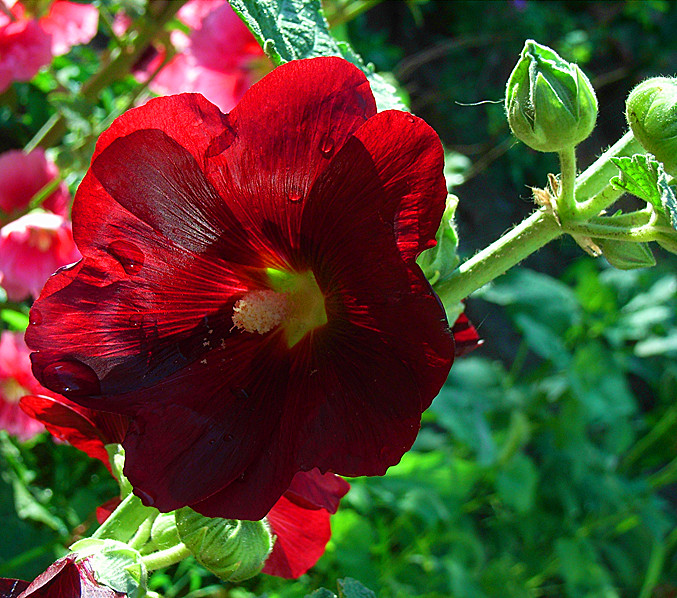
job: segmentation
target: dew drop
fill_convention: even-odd
[[[217,442],[216,441],[215,439],[211,439],[207,442],[211,445],[213,445]]]
[[[138,274],[142,267],[144,262],[144,254],[137,246],[132,243],[122,240],[112,241],[108,246],[107,250],[114,258],[118,260],[127,274],[132,275]]]
[[[244,388],[238,387],[231,389],[232,394],[238,399],[245,400],[249,398],[249,396],[247,392]]]
[[[140,327],[143,323],[144,318],[142,314],[134,313],[136,314],[132,314],[129,318],[129,322],[131,326],[136,327]]]
[[[139,497],[146,506],[153,506],[155,503],[155,498],[150,494],[144,491],[134,487],[134,494]]]
[[[29,323],[32,325],[37,326],[41,324],[43,320],[42,314],[39,309],[33,307],[29,313]]]
[[[79,396],[96,395],[100,393],[100,382],[94,370],[85,364],[76,360],[63,360],[51,364],[44,369],[43,374],[43,381],[46,386],[56,392],[69,396]]]
[[[233,440],[233,436],[232,434],[228,434],[225,436],[225,440],[227,441],[231,441]]]
[[[413,123],[415,122],[415,118],[411,115],[407,115],[406,119],[409,123]]]
[[[334,139],[329,135],[325,135],[320,144],[320,151],[325,157],[329,158],[333,154],[334,148]]]
[[[288,200],[292,203],[299,203],[302,199],[303,197],[301,193],[297,191],[290,191],[288,195]]]

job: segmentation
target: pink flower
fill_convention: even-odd
[[[180,53],[171,60],[150,84],[151,90],[161,95],[185,92],[199,92],[225,112],[233,108],[250,86],[273,67],[265,57],[262,50],[252,35],[225,0],[191,0],[178,13],[179,19],[194,30],[188,36],[176,30],[172,36],[172,41]],[[148,67],[148,72],[159,63],[156,59]]]
[[[26,209],[34,195],[50,182],[57,178],[58,172],[56,165],[47,158],[43,150],[39,148],[27,153],[17,150],[11,150],[0,154],[0,211],[7,214]],[[45,200],[41,206],[45,209],[63,216],[67,214],[70,199],[70,195],[65,184],[61,183]]]
[[[61,267],[78,261],[81,257],[74,243],[70,223],[60,215],[41,212],[34,212],[25,215],[0,229],[0,284],[5,290],[9,299],[13,301],[21,301],[31,296],[37,297],[48,277]]]
[[[44,430],[43,424],[25,414],[19,407],[19,399],[24,395],[31,393],[54,395],[49,391],[43,388],[32,375],[29,351],[24,342],[22,332],[1,331],[0,336],[0,428],[5,430],[22,440],[27,440]]]
[[[0,92],[4,91],[14,81],[28,81],[34,77],[41,67],[49,64],[54,56],[64,54],[74,45],[88,42],[95,36],[98,26],[98,12],[95,6],[70,2],[63,0],[58,0],[50,6],[48,14],[38,20],[29,18],[20,2],[10,6],[10,15],[0,12]]]

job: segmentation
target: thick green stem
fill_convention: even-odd
[[[499,239],[462,264],[446,279],[437,283],[434,287],[444,304],[449,305],[459,302],[484,285],[501,275],[549,242],[568,231],[560,225],[556,217],[544,207],[534,213]],[[611,157],[629,156],[635,153],[643,153],[643,149],[629,131],[574,180],[573,191],[575,213],[571,218],[578,223],[583,223],[609,207],[623,193],[609,186],[609,179],[618,173],[617,167],[610,161]],[[569,178],[575,170],[575,163],[567,155],[559,157],[563,160],[562,171],[563,187],[571,187]],[[646,235],[645,231],[633,231],[639,235]]]
[[[563,231],[553,214],[541,208],[492,244],[462,264],[445,280],[440,282],[434,287],[444,304],[452,304],[460,301],[485,284],[498,277],[549,242],[561,235]]]
[[[158,512],[155,508],[144,506],[140,499],[132,494],[128,494],[108,518],[95,532],[91,537],[101,539],[112,539],[127,543],[138,531],[146,519],[156,517]]]
[[[85,100],[96,101],[100,92],[114,81],[128,73],[133,65],[141,56],[156,35],[175,14],[187,0],[174,0],[170,1],[150,3],[149,9],[153,9],[155,14],[148,15],[143,20],[131,44],[113,49],[107,63],[83,85],[80,94]],[[63,135],[66,131],[66,118],[60,113],[55,113],[28,144],[25,149],[29,151],[38,147],[48,148],[55,144]]]
[[[570,220],[576,213],[575,193],[576,181],[576,160],[575,147],[569,147],[559,153],[561,176],[559,183],[560,185],[560,191],[557,200],[557,212],[559,217],[562,222]]]
[[[149,571],[167,567],[177,563],[192,555],[192,552],[182,543],[181,543],[173,547],[143,556],[141,560]]]

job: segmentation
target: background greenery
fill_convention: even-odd
[[[674,257],[655,251],[659,266],[650,270],[619,271],[584,255],[576,245],[558,241],[468,300],[468,311],[486,344],[454,365],[448,382],[424,418],[424,426],[413,450],[383,478],[357,479],[332,521],[333,535],[325,556],[311,572],[294,583],[261,575],[239,587],[221,584],[190,561],[152,577],[152,587],[167,596],[302,597],[321,586],[336,588],[336,577],[354,576],[383,598],[582,597],[677,597],[677,314],[677,274]],[[526,38],[532,38],[582,65],[599,94],[600,114],[595,134],[580,146],[579,159],[582,168],[624,131],[624,99],[632,86],[647,76],[677,74],[677,4],[666,1],[588,2],[443,2],[334,2],[324,4],[335,36],[347,40],[381,72],[391,72],[406,90],[412,110],[437,129],[451,155],[449,182],[459,196],[458,221],[462,253],[467,256],[489,243],[531,210],[529,186],[544,186],[546,173],[558,171],[556,157],[531,151],[511,138],[500,102],[506,80]],[[106,470],[71,448],[42,437],[24,446],[2,434],[0,438],[0,525],[6,540],[0,543],[0,576],[33,577],[92,525],[94,508],[116,492]],[[107,88],[97,102],[76,94],[80,84],[97,71],[105,35],[91,47],[78,47],[30,84],[16,84],[1,98],[1,150],[25,145],[57,108],[69,118],[69,130],[56,156],[74,187],[90,157],[92,137],[133,101],[136,85],[130,77]],[[118,2],[103,2],[105,10],[117,11]],[[361,14],[343,23],[353,10]]]

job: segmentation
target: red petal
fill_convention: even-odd
[[[22,580],[5,578],[0,578],[0,598],[18,598],[21,593],[30,585],[28,582]]]
[[[228,128],[209,151],[208,175],[246,230],[258,231],[257,245],[267,249],[269,253],[291,261],[290,248],[298,245],[299,220],[302,213],[301,204],[315,180],[327,167],[331,158],[358,127],[376,113],[375,102],[364,74],[345,60],[335,57],[322,57],[286,63],[277,68],[249,89],[239,103],[229,114]]]
[[[331,513],[336,513],[340,500],[350,489],[348,482],[330,472],[323,474],[317,469],[306,472],[300,472],[295,475],[289,488],[285,493],[285,497],[299,506],[306,509],[314,509],[323,508]]]
[[[110,499],[98,507],[96,509],[96,517],[97,521],[100,525],[104,523],[121,502],[120,498],[116,496]]]
[[[20,402],[21,408],[31,417],[43,423],[50,433],[59,439],[67,441],[73,446],[86,453],[91,457],[99,459],[110,470],[109,460],[105,445],[122,442],[127,425],[125,418],[119,415],[95,411],[75,404],[63,398],[57,399],[45,396],[24,396]]]
[[[28,598],[32,597],[37,598],[81,598],[80,576],[77,565],[75,563],[75,555],[71,554],[58,560],[47,568],[47,570],[34,579],[26,589],[24,593],[24,598]]]
[[[483,343],[478,334],[475,328],[463,312],[457,319],[452,329],[455,345],[455,356],[460,357],[474,350]]]
[[[331,536],[330,521],[330,514],[323,509],[312,510],[304,509],[282,496],[267,516],[272,531],[276,538],[272,551],[263,569],[264,573],[290,579],[299,577],[315,564],[322,555]]]

